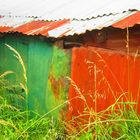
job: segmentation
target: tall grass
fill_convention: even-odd
[[[89,63],[93,65],[92,67],[94,71],[94,92],[95,98],[91,97],[95,100],[95,106],[94,110],[91,108],[89,108],[86,98],[77,86],[75,82],[71,79],[69,78],[70,81],[77,94],[78,95],[74,98],[79,98],[83,101],[86,109],[77,116],[73,116],[71,120],[70,121],[66,123],[66,129],[69,135],[68,136],[69,139],[76,139],[85,140],[83,139],[92,140],[117,140],[139,140],[140,138],[140,116],[135,108],[139,106],[138,105],[139,93],[136,101],[130,100],[131,99],[127,97],[132,94],[130,91],[130,59],[129,38],[129,31],[127,27],[126,34],[126,45],[127,51],[128,79],[128,91],[124,92],[119,82],[111,69],[107,66],[105,61],[99,53],[95,51],[94,52],[100,59],[100,61],[104,63],[106,68],[109,70],[111,75],[118,85],[118,86],[122,92],[122,94],[118,97],[115,96],[115,92],[112,88],[110,84],[103,73],[102,74],[103,79],[105,80],[109,88],[111,93],[115,100],[115,102],[106,109],[99,112],[97,112],[97,103],[96,103],[98,91],[96,88],[97,81],[96,80],[97,75],[97,71],[100,70],[97,65],[93,62],[88,61],[87,63]],[[138,55],[135,55],[134,62],[137,56]],[[127,100],[122,100],[124,98]]]
[[[0,121],[0,139],[4,140],[27,139],[33,140],[36,139],[46,139],[50,140],[57,139],[63,139],[65,138],[64,129],[63,123],[60,123],[57,119],[57,121],[53,118],[47,117],[48,111],[45,115],[41,116],[35,112],[29,111],[28,108],[28,96],[27,79],[26,70],[23,59],[16,49],[7,44],[5,45],[10,49],[21,65],[23,70],[23,73],[24,81],[15,85],[9,82],[6,77],[10,74],[14,74],[14,72],[9,70],[10,71],[5,71],[4,73],[0,74]],[[22,99],[25,103],[26,105],[26,110],[22,109],[22,106],[15,104],[17,100],[20,104]],[[30,118],[28,116],[29,113],[32,113],[37,114],[34,117]],[[25,93],[25,95],[22,95],[21,92]],[[56,107],[56,109],[58,108],[60,107]]]
[[[96,111],[96,109],[94,110],[91,108],[89,108],[86,98],[81,92],[80,90],[72,79],[68,78],[71,82],[72,86],[74,87],[77,92],[77,96],[71,99],[72,100],[76,98],[79,98],[86,103],[84,108],[88,108],[85,110],[77,116],[73,116],[73,117],[70,121],[65,124],[67,128],[65,128],[68,133],[68,139],[78,139],[83,140],[85,139],[90,140],[94,139],[109,140],[115,139],[114,140],[118,139],[125,140],[125,139],[130,140],[138,140],[140,137],[140,117],[136,110],[134,106],[138,106],[137,102],[133,102],[128,100],[123,102],[122,103],[120,99],[126,94],[122,93],[117,99],[116,97],[115,103],[111,105],[106,109],[99,112]],[[98,94],[98,93],[99,92],[95,93]]]
[[[63,123],[59,122],[59,120],[54,120],[53,117],[51,118],[45,116],[41,116],[36,113],[37,114],[35,117],[28,119],[26,117],[28,110],[24,111],[19,107],[21,106],[16,106],[10,101],[14,99],[14,101],[18,100],[19,102],[20,98],[21,97],[16,98],[15,96],[20,94],[17,90],[13,93],[11,93],[12,90],[16,85],[9,84],[9,81],[4,79],[4,75],[5,76],[12,73],[13,72],[8,71],[0,75],[0,139],[3,140],[8,140],[23,139],[27,139],[31,140],[38,139],[38,140],[45,139],[49,140],[58,139],[65,139],[64,128]],[[10,94],[13,94],[12,98],[9,98]]]
[[[98,112],[96,112],[92,110],[87,112],[83,112],[82,115],[81,115],[74,117],[73,118],[69,123],[69,124],[70,125],[66,124],[67,127],[66,127],[69,133],[69,138],[72,139],[93,139],[110,140],[115,139],[113,140],[119,139],[136,140],[140,138],[140,117],[134,109],[134,105],[137,103],[129,102],[116,102],[116,103],[107,108],[107,109],[97,113]],[[84,116],[89,116],[90,121],[86,120],[84,120]],[[116,109],[116,105],[121,105],[121,109]],[[128,104],[130,108],[130,109],[127,108]],[[86,123],[80,123],[80,121],[84,122]],[[77,125],[71,125],[75,123]],[[123,109],[122,107],[123,105]]]
[[[32,118],[27,121],[26,118],[26,111],[22,111],[18,108],[15,107],[7,102],[7,98],[5,98],[1,96],[0,101],[1,101],[0,108],[1,113],[0,120],[0,139],[30,139],[32,140],[37,139],[41,140],[42,139],[51,140],[60,139],[64,140],[65,139],[88,139],[99,139],[103,140],[114,139],[124,139],[132,140],[139,139],[140,137],[140,118],[137,113],[133,108],[136,103],[134,102],[119,102],[119,99],[112,105],[105,110],[98,113],[92,110],[85,111],[83,115],[74,117],[71,121],[67,122],[63,122],[62,120],[57,121],[52,118],[50,118],[46,117],[47,113],[43,116],[37,117]],[[90,115],[90,121],[87,120],[87,123],[81,124],[76,121],[80,118],[81,118],[81,120],[84,115]],[[121,105],[122,110],[114,108],[117,105]],[[74,119],[77,123],[77,126],[72,125]],[[2,88],[6,88],[4,89],[7,90],[6,86]],[[130,108],[128,110],[128,104]],[[79,97],[80,95],[82,93],[79,93]],[[106,113],[106,112],[110,112],[111,113]],[[84,96],[81,97],[84,98]],[[2,80],[1,78],[0,81]],[[122,107],[123,104],[123,109]],[[70,130],[69,128],[70,125]]]
[[[21,106],[17,106],[14,102],[16,100],[22,100],[28,104],[27,100],[28,92],[27,83],[28,81],[26,73],[26,70],[23,59],[16,49],[12,48],[10,45],[6,44],[6,45],[12,52],[18,60],[22,67],[24,80],[23,83],[19,83],[18,85],[14,85],[7,80],[6,81],[6,76],[10,74],[14,74],[14,72],[10,70],[0,74],[0,130],[0,139],[5,140],[25,139],[34,140],[56,140],[54,139],[61,140],[66,140],[64,139],[73,140],[95,140],[127,140],[136,140],[140,138],[140,117],[134,108],[135,105],[137,105],[137,102],[133,102],[128,100],[124,102],[120,102],[120,98],[126,94],[122,88],[122,93],[117,99],[114,94],[115,102],[115,103],[111,105],[106,109],[99,112],[97,112],[96,99],[97,96],[95,96],[95,110],[89,108],[88,104],[85,97],[81,92],[77,85],[71,78],[67,77],[71,84],[77,92],[77,96],[71,99],[66,101],[58,106],[57,106],[42,116],[34,112],[37,115],[32,118],[28,118],[27,114],[31,112],[27,106],[26,110],[21,109]],[[79,98],[85,102],[85,106],[86,110],[78,116],[74,116],[71,120],[67,121],[58,119],[57,121],[52,117],[47,117],[48,114],[56,110],[63,105],[70,104],[70,101],[75,99]],[[94,67],[94,75],[95,79],[94,80],[95,94],[99,94],[96,88],[97,81],[96,80],[98,68],[95,64]],[[113,95],[114,91],[104,75],[103,76],[107,83]],[[26,99],[22,94],[20,89],[24,89]],[[96,52],[95,52],[101,59],[105,64],[105,62],[101,56]],[[127,45],[129,48],[129,38],[127,35]],[[114,75],[112,71],[110,71],[114,79],[116,80]],[[119,81],[116,81],[120,88],[121,90],[121,85],[119,85]],[[12,95],[12,97],[9,98],[9,95]],[[92,63],[91,61],[87,63]]]

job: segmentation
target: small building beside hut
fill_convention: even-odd
[[[73,116],[78,115],[84,111],[86,105],[97,112],[105,109],[115,102],[119,98],[123,101],[130,100],[135,102],[140,105],[140,25],[140,0],[135,1],[129,0],[121,0],[115,1],[109,0],[105,1],[81,0],[76,0],[72,3],[70,0],[64,1],[60,0],[57,4],[53,0],[35,1],[27,0],[16,1],[12,4],[8,1],[2,1],[0,7],[0,73],[11,70],[15,73],[7,76],[10,81],[15,84],[22,83],[27,85],[28,93],[28,108],[40,114],[44,114],[50,112],[57,117],[60,114],[66,115],[68,120]],[[14,55],[14,51],[9,50],[8,45],[17,50],[23,60],[26,71],[27,82],[25,82],[23,67],[23,65]],[[22,90],[18,93],[22,94],[26,91]],[[140,112],[140,108],[138,107],[138,112]]]

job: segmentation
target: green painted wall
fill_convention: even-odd
[[[48,43],[47,41],[39,39],[39,37],[24,36],[19,34],[10,34],[3,36],[0,40],[0,73],[1,73],[7,70],[12,70],[16,73],[8,76],[8,79],[13,83],[17,83],[22,82],[24,81],[23,72],[21,65],[18,61],[13,55],[14,53],[9,50],[4,44],[8,44],[17,50],[23,59],[27,72],[27,77],[28,97],[28,105],[29,109],[34,111],[40,114],[43,114],[48,112],[55,108],[57,106],[63,103],[66,99],[68,91],[68,83],[65,77],[70,75],[70,68],[71,54],[70,50],[64,50],[58,47]],[[54,116],[58,117],[59,112],[63,112],[61,109],[65,107],[63,105],[62,108],[57,109],[52,112]]]

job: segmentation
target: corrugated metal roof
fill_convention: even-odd
[[[59,37],[71,35],[84,33],[88,30],[102,29],[104,27],[108,27],[113,25],[113,27],[124,28],[130,25],[131,26],[140,22],[140,16],[139,12],[135,11],[140,9],[140,0],[119,0],[115,1],[109,0],[97,0],[99,1],[91,0],[59,0],[59,2],[55,2],[54,0],[15,0],[14,3],[11,3],[11,0],[3,0],[5,1],[0,0],[1,3],[0,8],[0,32],[19,32],[28,35],[38,35],[40,34],[44,36],[57,38]],[[127,20],[127,24],[124,24],[123,27],[121,25]],[[56,21],[45,21],[46,20],[54,20]],[[57,20],[61,18],[63,20]]]
[[[1,16],[0,19],[0,26],[16,27],[21,25],[25,24],[34,20],[34,18],[22,17],[23,18],[19,17],[13,17],[5,16]]]
[[[57,20],[62,19],[60,20],[67,19],[79,19],[77,20],[84,19],[90,19],[93,17],[103,16],[106,15],[122,13],[125,11],[134,10],[140,10],[140,0],[58,0],[60,1],[52,0],[13,0],[15,1],[7,0],[0,0],[0,15],[6,16],[10,15],[11,16],[30,17],[36,17],[40,20]]]
[[[140,24],[140,12],[135,12],[137,13],[133,14],[122,20],[121,20],[111,26],[118,28],[122,28],[123,29],[127,27],[132,27],[136,24]]]
[[[49,30],[48,33],[49,36],[52,36],[56,38],[58,37],[72,35],[76,34],[80,34],[84,33],[88,30],[89,31],[98,29],[99,30],[105,27],[107,27],[111,26],[115,23],[127,17],[129,16],[127,15],[131,15],[135,13],[136,12],[126,12],[126,13],[114,15],[99,17],[95,19],[94,18],[89,20],[83,21],[79,21],[73,20],[67,23],[60,27],[56,28],[52,30]]]
[[[0,32],[19,32],[28,35],[37,35],[41,34],[41,35],[49,37],[53,37],[57,38],[59,37],[85,33],[88,29],[90,31],[96,29],[103,29],[101,28],[112,26],[112,25],[119,28],[120,25],[118,24],[118,26],[115,26],[115,23],[117,23],[120,21],[123,21],[123,19],[127,19],[127,17],[132,16],[132,17],[136,15],[138,19],[132,22],[135,23],[135,24],[140,22],[140,12],[131,12],[130,11],[120,14],[106,16],[95,18],[93,18],[89,20],[82,20],[80,21],[76,20],[72,20],[68,19],[56,21],[40,21],[33,18],[23,18],[19,17],[15,18],[11,17],[1,17],[0,20]]]

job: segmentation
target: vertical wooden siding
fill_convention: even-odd
[[[130,101],[134,101],[138,103],[138,106],[140,106],[140,97],[139,98],[140,90],[140,56],[131,55],[130,57],[127,57],[127,55],[123,53],[116,51],[107,50],[99,48],[90,47],[86,48],[84,47],[80,47],[82,48],[73,48],[72,52],[72,56],[71,75],[72,83],[69,90],[69,105],[67,117],[68,120],[72,118],[72,116],[76,116],[81,114],[89,108],[94,110],[98,112],[108,107],[112,104],[118,99],[120,95],[124,94],[121,99],[126,101],[127,99]],[[140,107],[139,108],[138,107],[140,113]],[[76,87],[77,85],[78,89]]]

